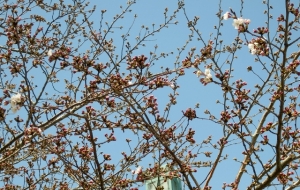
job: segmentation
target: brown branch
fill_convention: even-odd
[[[287,166],[288,166],[289,163],[298,158],[294,154],[290,154],[286,159],[279,163],[277,163],[277,166],[275,170],[270,174],[268,176],[261,184],[257,185],[254,189],[256,190],[260,190],[264,189],[268,186],[269,186],[271,182],[275,179],[280,172],[282,172],[282,169]],[[279,167],[280,166],[282,167]]]
[[[225,147],[225,144],[222,144],[218,155],[215,161],[211,170],[210,171],[204,187],[206,187],[210,184],[209,183],[213,176],[216,168],[221,158],[223,151]],[[231,133],[229,134],[228,135],[225,140],[227,140],[231,134]]]
[[[270,111],[274,104],[274,101],[269,104],[268,108],[263,115],[257,128],[252,138],[250,146],[250,149],[247,155],[245,155],[244,159],[238,173],[236,177],[236,181],[237,185],[238,185],[244,172],[247,165],[247,161],[252,154],[253,150],[254,152],[253,148],[257,141],[257,139],[259,136],[261,129],[262,128],[265,121],[270,112]]]
[[[90,141],[93,147],[93,152],[95,159],[94,158],[97,167],[97,171],[96,169],[98,175],[97,176],[99,177],[100,181],[100,185],[102,190],[105,190],[103,178],[102,174],[103,175],[100,164],[98,159],[97,152],[97,146],[94,141],[94,138],[92,129],[90,125],[89,120],[86,116],[85,119],[90,135]]]

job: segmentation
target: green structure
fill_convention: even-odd
[[[171,180],[169,179],[165,182],[163,178],[163,177],[158,178],[158,177],[146,181],[146,190],[156,190],[156,187],[161,186],[165,189],[162,190],[182,190],[181,180],[178,178],[174,178]]]

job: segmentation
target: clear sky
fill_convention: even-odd
[[[218,0],[186,0],[185,5],[186,13],[191,21],[196,15],[200,17],[197,27],[202,35],[201,35],[205,42],[216,37],[216,31],[213,26],[218,25],[219,20],[216,15],[221,7],[222,15],[231,8],[237,15],[251,20],[249,27],[250,31],[259,27],[265,26],[266,16],[264,13],[266,7],[261,0],[246,0],[242,5],[240,0],[223,0],[220,5]],[[203,46],[202,42],[197,40],[196,34],[189,43],[184,51],[178,56],[178,48],[181,48],[186,42],[191,31],[187,26],[187,21],[181,9],[175,19],[178,23],[163,29],[156,35],[148,38],[145,42],[146,46],[138,49],[134,54],[137,55],[143,54],[150,57],[150,53],[157,44],[156,54],[175,52],[164,58],[157,61],[154,68],[159,72],[161,67],[174,68],[174,62],[180,62],[187,56],[190,49],[195,47],[197,54]],[[122,41],[121,35],[126,34],[129,30],[129,40],[133,43],[141,30],[141,26],[152,28],[153,22],[156,27],[164,22],[164,12],[167,7],[169,9],[167,15],[171,15],[179,3],[175,0],[138,0],[131,8],[133,12],[125,14],[123,19],[118,20],[114,25],[113,33],[108,34],[108,39],[113,38],[117,53],[121,51]],[[182,76],[177,82],[180,87],[178,91],[180,95],[177,100],[178,104],[172,108],[170,119],[170,125],[182,117],[182,111],[190,107],[194,108],[196,103],[200,103],[200,108],[196,110],[199,118],[207,118],[203,111],[208,110],[214,115],[218,117],[224,106],[215,103],[218,100],[223,101],[223,94],[219,86],[213,84],[203,85],[194,73],[195,69],[191,67],[183,78]],[[220,189],[224,181],[228,183],[233,182],[240,166],[241,165],[233,160],[235,157],[242,161],[243,155],[241,154],[243,148],[239,140],[232,138],[229,144],[231,147],[225,149],[224,156],[228,153],[228,158],[217,167],[217,172],[210,185],[215,189]],[[247,46],[245,38],[241,35],[241,39],[243,40],[242,49],[237,52],[237,58],[233,65],[234,72],[232,82],[241,78],[248,83],[249,87],[253,90],[253,86],[262,82],[247,71],[247,67],[260,68],[254,61],[255,56],[251,55]],[[122,13],[120,6],[126,7],[127,0],[101,0],[97,1],[91,1],[91,5],[97,5],[96,11],[89,19],[94,22],[95,28],[99,27],[100,15],[100,10],[106,10],[104,17],[104,21],[111,25],[114,15]],[[204,119],[197,119],[190,122],[190,126],[196,131],[195,140],[200,143],[211,135],[213,139],[211,144],[216,144],[219,139],[223,136],[223,128],[219,125]],[[119,131],[115,133],[118,141],[110,144],[106,147],[104,146],[103,152],[110,153],[113,157],[117,159],[122,151],[128,150],[127,145],[123,147],[121,142],[132,137]],[[238,34],[232,25],[232,18],[226,21],[222,21],[223,25],[221,28],[221,38],[225,45],[230,45]],[[283,11],[284,1],[274,0],[270,1],[273,8],[271,11],[274,17],[271,23],[270,36],[275,34],[274,30],[277,24],[276,19]],[[168,94],[172,92],[172,88],[159,90],[154,95],[158,98],[160,112],[162,113],[166,103],[169,99]],[[202,182],[210,168],[197,168],[198,172],[194,175]],[[213,151],[212,158],[206,158],[204,155],[196,159],[203,161],[213,160],[216,156],[215,151],[209,146],[203,149],[203,151]],[[224,53],[220,58],[218,62],[222,63],[226,61],[228,54]],[[138,164],[146,168],[151,159],[146,161],[142,161]],[[268,98],[262,100],[266,106],[268,103]],[[201,64],[200,69],[204,71],[205,64]],[[228,69],[225,63],[222,70]],[[252,40],[251,36],[247,35],[247,39]],[[241,183],[240,189],[244,188],[243,183]],[[260,75],[263,76],[265,72],[261,71]],[[85,47],[84,45],[81,49],[82,53]],[[63,90],[64,86],[57,86]],[[242,15],[240,11],[243,6]],[[245,184],[249,184],[248,179]],[[104,25],[102,29],[106,29]]]

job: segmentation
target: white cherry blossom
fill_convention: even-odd
[[[241,17],[242,18],[234,19],[233,20],[233,24],[232,25],[236,28],[234,29],[239,29],[240,25],[246,24],[247,25],[252,21],[249,19],[244,19]]]
[[[254,44],[250,43],[249,42],[248,47],[250,50],[252,55],[255,55],[256,54],[256,50]]]
[[[135,169],[137,170],[133,170],[132,173],[133,174],[140,174],[142,172],[142,168],[143,167],[139,166]]]
[[[18,103],[21,103],[21,99],[22,97],[20,93],[17,94],[12,96],[11,99],[11,103],[10,101],[12,112],[15,113],[20,109],[20,105],[19,107]]]
[[[198,70],[196,73],[196,74],[198,78],[202,75],[203,75],[202,71]]]
[[[231,18],[231,13],[227,11],[223,16],[224,21],[225,20],[228,20],[228,18]]]
[[[52,56],[52,50],[50,48],[47,54],[49,57]]]

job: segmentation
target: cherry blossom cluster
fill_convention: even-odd
[[[40,136],[42,136],[42,130],[40,128],[31,126],[30,127],[25,129],[24,132],[24,139],[25,143],[29,143],[30,142],[30,138],[34,135],[36,134]]]
[[[153,134],[151,133],[148,134],[144,133],[143,135],[143,139],[147,140],[147,141],[151,139],[153,136]]]
[[[49,56],[49,60],[50,62],[61,59],[64,60],[69,58],[69,54],[71,53],[71,48],[64,45],[62,45],[59,49],[54,51],[54,52],[50,54],[52,56]]]
[[[300,60],[295,60],[289,64],[286,68],[287,73],[288,71],[287,75],[289,72],[293,73],[298,74],[296,75],[300,76],[300,72],[296,70],[297,68],[300,64]]]
[[[70,129],[65,128],[65,125],[63,123],[59,123],[57,126],[58,128],[57,133],[58,135],[56,136],[61,137],[65,137],[69,134],[70,130]]]
[[[171,83],[167,78],[161,77],[156,77],[155,79],[151,80],[148,84],[149,88],[152,89],[161,88],[165,86],[170,86],[171,84]]]
[[[205,186],[203,190],[211,190],[213,188],[210,186]]]
[[[131,162],[135,160],[136,156],[129,156],[124,152],[121,153],[126,161],[130,161]]]
[[[5,30],[6,34],[8,38],[7,42],[6,43],[7,46],[10,47],[15,44],[19,44],[22,36],[20,34],[24,33],[24,29],[30,29],[31,32],[31,27],[33,24],[28,25],[28,24],[24,26],[17,24],[21,21],[21,17],[16,17],[16,18],[10,15],[7,18],[6,22],[8,27]],[[27,37],[30,36],[28,33]]]
[[[300,83],[298,86],[293,89],[297,91],[300,92]]]
[[[278,22],[284,22],[285,20],[284,15],[282,13],[277,19]]]
[[[175,137],[174,130],[175,132],[176,126],[174,126],[169,128],[168,128],[164,130],[161,130],[160,133],[161,138],[165,140],[171,140],[169,139],[173,140]]]
[[[223,146],[229,142],[223,137],[217,142],[220,146]]]
[[[299,116],[300,115],[299,111],[296,110],[295,105],[291,104],[293,105],[288,106],[290,107],[285,107],[283,111],[283,113],[287,115],[288,117],[292,117],[295,118]]]
[[[219,78],[221,82],[222,81],[228,81],[226,80],[230,78],[230,74],[229,70],[225,70],[223,74],[222,75],[219,73],[217,73],[215,74],[216,78]]]
[[[54,166],[58,163],[59,159],[56,157],[52,157],[48,162],[48,167],[53,166],[54,169],[56,167]]]
[[[121,92],[123,89],[125,87],[131,84],[129,82],[130,77],[121,78],[123,77],[118,73],[114,75],[113,74],[109,76],[108,81],[109,79],[109,83],[112,89],[117,92]]]
[[[282,184],[286,184],[290,181],[293,181],[293,178],[291,177],[289,177],[295,173],[291,171],[288,171],[286,174],[282,172],[281,171],[277,177],[278,181]]]
[[[292,127],[290,126],[286,126],[288,127],[283,128],[282,133],[282,137],[287,140],[291,138],[291,135],[289,134],[293,134],[293,137],[295,133],[294,133],[290,130],[292,130]]]
[[[108,170],[114,170],[115,169],[115,165],[113,164],[104,163],[104,170],[110,171]]]
[[[288,127],[283,128],[282,136],[283,138],[289,140],[287,139],[294,138],[292,139],[297,139],[299,138],[300,130],[292,130],[292,127],[290,126],[286,126]]]
[[[86,114],[91,116],[95,116],[96,114],[96,110],[91,106],[86,106],[85,109],[86,107],[86,111],[82,111],[82,114]]]
[[[238,187],[238,185],[237,181],[233,181],[235,182],[229,183],[231,184],[223,183],[222,189],[226,189],[226,187],[229,187],[233,190],[238,190],[237,185]]]
[[[280,99],[280,98],[283,93],[280,89],[279,89],[275,91],[270,99],[271,101],[275,101],[279,99]]]
[[[170,152],[167,150],[165,148],[163,153],[161,153],[160,158],[170,158],[171,156]]]
[[[15,113],[19,110],[20,110],[23,100],[24,101],[20,93],[16,94],[11,97],[11,101],[10,101],[12,112]]]
[[[107,154],[103,154],[103,156],[104,160],[108,160],[107,161],[111,160],[111,155]]]
[[[188,164],[182,164],[182,167],[181,172],[197,172],[197,170],[192,168],[192,166]]]
[[[300,153],[300,140],[298,137],[293,143],[293,147],[294,151],[298,153],[299,155]]]
[[[148,67],[151,65],[148,63],[146,63],[147,57],[143,55],[139,55],[141,56],[134,56],[132,59],[130,56],[127,58],[127,62],[128,66],[127,69],[143,69]]]
[[[240,18],[236,19],[233,19],[233,25],[235,28],[236,29],[241,33],[246,32],[248,28],[248,26],[250,23],[250,19],[247,19]]]
[[[223,16],[224,21],[225,20],[229,20],[228,19],[233,17],[233,15],[229,12],[227,11]]]
[[[81,158],[85,160],[90,160],[92,157],[93,152],[93,148],[89,148],[88,146],[83,146],[75,150],[78,152],[80,158]]]
[[[253,30],[253,32],[261,35],[265,34],[269,32],[268,28],[262,27],[258,27],[257,29]]]
[[[94,64],[93,68],[99,73],[103,71],[103,70],[107,68],[107,65],[105,65],[102,63],[97,63],[99,64]]]
[[[203,85],[207,85],[208,83],[212,82],[212,76],[210,72],[210,69],[206,68],[204,73],[200,70],[196,71],[196,73],[197,77],[204,76],[204,78],[201,78],[200,81]]]
[[[248,47],[250,50],[252,55],[259,55],[264,56],[269,55],[269,47],[267,42],[264,38],[260,37],[259,38],[253,39],[249,42],[248,43]]]
[[[82,187],[84,189],[95,189],[95,184],[93,180],[80,180],[79,183],[80,187]],[[88,167],[84,168],[81,169],[84,170],[88,171]],[[62,189],[62,187],[59,188]]]
[[[246,110],[247,106],[245,104],[249,99],[248,95],[250,91],[251,90],[242,89],[242,87],[247,85],[247,83],[241,80],[237,80],[236,82],[236,86],[237,90],[234,91],[234,93],[236,96],[235,102],[240,105],[242,110]]]
[[[133,170],[132,173],[133,174],[137,174],[138,175],[142,173],[142,168],[143,167],[139,166],[135,169],[137,170]]]
[[[162,123],[166,121],[164,117],[162,116],[159,115],[161,114],[157,114],[156,117],[156,121]]]
[[[284,32],[285,30],[284,26],[280,24],[279,26],[278,24],[277,32]],[[282,39],[284,37],[283,34],[281,34],[278,36]]]
[[[113,108],[115,107],[115,98],[111,98],[108,96],[107,95],[105,99],[106,99],[107,106]]]
[[[187,156],[186,154],[186,158],[187,160],[192,158],[196,158],[197,156],[197,154],[193,154],[192,151],[188,151]],[[193,170],[196,172],[196,169]]]
[[[111,141],[116,141],[117,140],[116,137],[115,137],[113,132],[109,134],[106,134],[104,135],[109,143]]]
[[[190,57],[186,57],[183,61],[182,59],[182,66],[186,68],[190,68],[192,65],[193,64]]]
[[[297,8],[295,8],[293,3],[290,3],[288,7],[289,12],[293,14],[293,15],[297,17],[299,14],[299,7]]]
[[[228,119],[231,119],[231,116],[229,112],[227,111],[222,111],[221,114],[221,118],[219,119],[225,123],[226,123],[230,120]]]
[[[194,62],[191,60],[194,54],[194,50],[193,48],[192,52],[189,52],[189,56],[185,58],[182,62],[182,66],[186,68],[189,68],[193,66],[193,67],[197,67],[200,63],[205,61],[207,59],[212,58],[213,54],[212,55],[213,45],[214,44],[212,40],[209,40],[206,46],[200,49],[200,51],[201,55],[199,56],[200,55],[195,56]]]
[[[264,145],[268,144],[269,140],[267,135],[264,135],[263,138],[264,139],[260,142]]]
[[[89,56],[85,55],[82,57],[78,56],[74,56],[73,58],[73,62],[71,63],[74,69],[74,72],[83,72],[88,73],[88,68],[93,66],[95,65],[95,61],[93,60],[88,59],[88,57]],[[65,64],[61,64],[62,67]]]
[[[195,134],[195,131],[190,128],[186,136],[186,140],[191,143],[195,143],[196,142],[194,138],[193,138]]]
[[[23,65],[20,63],[16,63],[14,62],[9,65],[10,73],[13,74],[19,73],[22,69]]]
[[[274,128],[273,125],[273,124],[274,123],[271,122],[267,123],[268,124],[264,127],[262,127],[260,133],[263,134],[265,132],[270,130]]]
[[[184,112],[182,111],[184,116],[188,118],[188,120],[192,120],[197,117],[196,115],[196,111],[193,109],[189,108]]]
[[[98,85],[96,85],[100,83],[99,82],[98,80],[92,80],[89,82],[89,86],[86,87],[86,89],[90,92],[94,92],[98,89],[99,89]]]
[[[195,65],[199,65],[199,64],[207,59],[212,58],[213,54],[212,55],[213,45],[214,44],[212,40],[211,40],[207,42],[209,43],[208,44],[200,50],[201,56],[196,58],[195,57],[194,64]]]
[[[177,72],[179,76],[181,76],[185,75],[185,73],[184,69],[181,69]]]
[[[59,154],[64,152],[65,150],[65,145],[68,143],[65,141],[63,141],[61,137],[53,137],[51,140],[52,143],[54,143],[54,147],[52,147],[51,152],[51,153],[55,154]]]
[[[138,166],[135,171],[134,169],[132,172],[132,174],[137,175],[136,180],[137,181],[144,181],[146,176],[144,175],[146,174],[144,174],[142,169],[144,169],[140,166]]]
[[[228,18],[233,18],[233,24],[232,24],[236,30],[237,29],[240,33],[246,32],[248,30],[248,26],[250,23],[250,19],[243,19],[242,17],[238,18],[236,17],[235,13],[231,10],[232,13],[228,12],[227,12],[223,15],[223,19],[226,20],[228,20]]]
[[[147,97],[144,97],[143,101],[146,103],[146,108],[150,108],[152,109],[148,112],[154,115],[158,113],[159,111],[158,112],[158,107],[157,98],[156,98],[152,95],[151,95]]]

